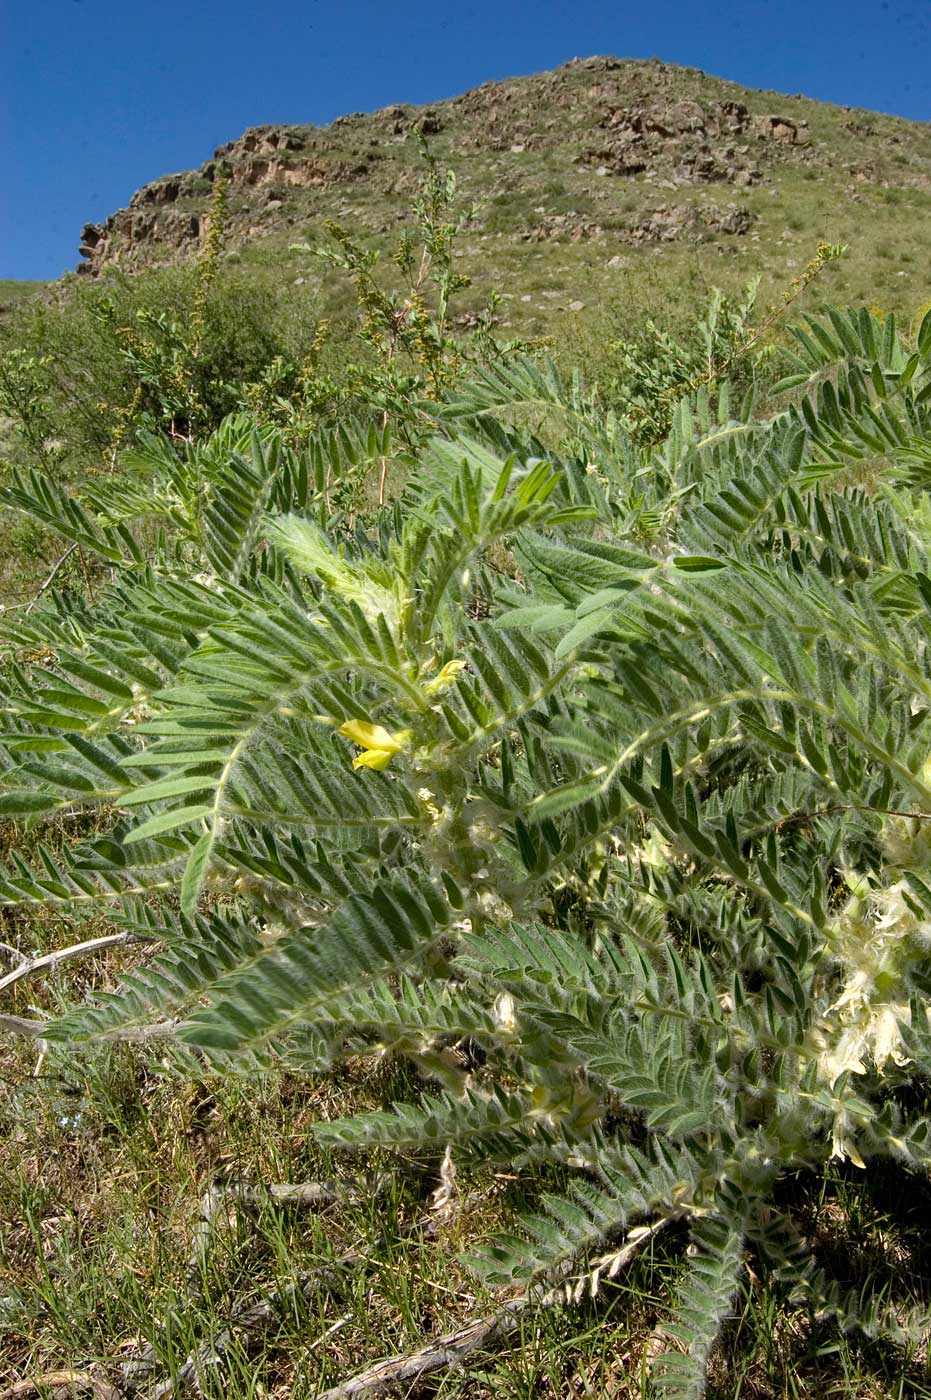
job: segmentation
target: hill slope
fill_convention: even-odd
[[[931,125],[751,89],[660,62],[601,57],[574,61],[552,72],[482,86],[429,107],[397,106],[339,118],[329,127],[257,126],[221,148],[196,171],[162,177],[140,188],[126,208],[83,230],[81,271],[94,274],[116,264],[130,270],[185,256],[198,245],[217,172],[230,175],[229,239],[246,260],[313,278],[315,273],[288,245],[318,234],[325,219],[336,218],[376,238],[402,219],[419,176],[417,132],[424,134],[437,158],[455,168],[465,197],[483,203],[463,252],[466,271],[493,268],[516,302],[513,314],[523,330],[539,312],[558,309],[540,302],[544,292],[566,307],[602,297],[660,252],[675,266],[701,242],[726,265],[713,278],[727,284],[756,270],[782,284],[804,263],[819,238],[852,245],[836,292],[893,308],[924,299],[930,265],[922,233],[931,210]]]

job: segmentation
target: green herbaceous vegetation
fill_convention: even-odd
[[[0,811],[6,823],[0,897],[11,965],[0,1022],[10,1041],[4,1121],[21,1164],[0,1163],[9,1190],[0,1327],[17,1378],[65,1369],[162,1400],[196,1382],[207,1395],[375,1395],[389,1376],[451,1394],[699,1394],[927,1394],[927,1242],[906,1207],[927,1200],[931,863],[931,313],[907,326],[864,306],[802,313],[794,303],[843,250],[825,245],[771,309],[716,295],[685,329],[645,328],[589,386],[539,343],[495,339],[492,308],[464,329],[452,315],[466,286],[452,255],[465,222],[453,179],[429,162],[410,232],[397,242],[391,273],[336,225],[325,254],[347,277],[361,314],[356,341],[335,347],[318,325],[300,357],[222,274],[223,185],[199,262],[172,307],[92,300],[88,329],[120,391],[89,413],[82,377],[20,345],[3,358],[0,388],[14,443],[2,504],[58,547],[60,568],[3,613]],[[21,967],[16,954],[38,939],[75,959]],[[108,1219],[70,1182],[69,1165],[107,1199]],[[399,1369],[350,1380],[393,1353]],[[288,1196],[303,1174],[324,1185]],[[96,450],[104,469],[78,473]]]

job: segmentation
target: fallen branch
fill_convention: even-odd
[[[203,1198],[200,1218],[194,1228],[188,1270],[189,1290],[193,1295],[197,1290],[198,1276],[204,1264],[220,1211],[225,1207],[235,1209],[237,1204],[260,1205],[268,1201],[311,1207],[323,1207],[353,1198],[354,1193],[350,1186],[334,1182],[287,1183],[255,1186],[244,1182],[232,1181],[210,1184]]]
[[[352,1397],[378,1394],[406,1382],[416,1381],[438,1370],[451,1368],[462,1363],[471,1352],[502,1343],[519,1330],[523,1316],[530,1305],[525,1297],[514,1300],[498,1313],[479,1319],[440,1338],[415,1353],[387,1358],[319,1396],[319,1400],[348,1400]],[[562,1299],[561,1292],[554,1302]]]
[[[62,962],[83,954],[96,952],[108,947],[114,947],[142,941],[142,936],[135,933],[125,932],[95,938],[24,961],[0,979],[0,991],[5,990],[20,980],[38,971],[55,966]]]
[[[320,1395],[317,1400],[352,1400],[356,1397],[378,1395],[399,1385],[418,1381],[429,1374],[461,1365],[470,1354],[505,1342],[519,1331],[527,1314],[564,1303],[578,1301],[579,1291],[576,1287],[561,1284],[541,1294],[527,1293],[508,1302],[501,1310],[458,1328],[415,1352],[386,1358]],[[671,1223],[671,1217],[664,1217],[651,1225],[631,1232],[624,1245],[610,1257],[612,1277],[633,1260],[647,1242]]]
[[[50,1023],[46,1021],[37,1020],[6,1014],[0,1014],[0,1030],[6,1030],[17,1034],[21,1034],[36,1038],[44,1038]]]

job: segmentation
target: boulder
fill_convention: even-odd
[[[151,204],[160,205],[175,203],[182,192],[184,177],[179,175],[167,177],[151,182],[135,192],[130,201],[130,208],[137,208]]]
[[[736,206],[721,208],[715,205],[695,206],[694,205],[660,206],[627,231],[628,240],[635,243],[664,243],[686,238],[692,241],[700,241],[717,233],[740,235],[749,231],[752,223],[752,214],[748,209]]]
[[[412,124],[411,129],[425,136],[438,134],[443,130],[441,119],[435,111],[429,110],[420,115]]]
[[[755,125],[757,134],[760,139],[771,140],[778,143],[792,145],[797,144],[799,139],[799,128],[793,120],[776,115],[769,115],[756,118]]]

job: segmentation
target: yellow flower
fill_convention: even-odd
[[[424,688],[425,693],[431,696],[441,692],[453,684],[456,678],[466,667],[467,663],[463,660],[453,660],[446,663],[435,678],[427,683]]]
[[[405,747],[412,736],[412,730],[403,730],[392,734],[382,726],[373,724],[360,720],[350,720],[342,723],[337,732],[353,741],[363,750],[353,759],[353,767],[381,770],[387,767],[393,757]]]

